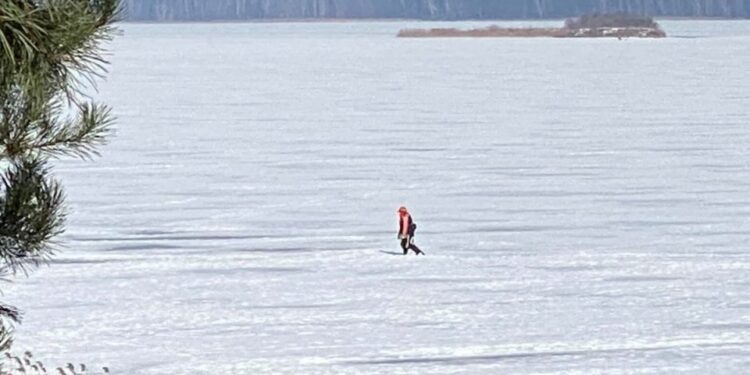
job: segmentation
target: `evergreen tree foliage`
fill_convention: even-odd
[[[115,31],[112,25],[118,16],[118,0],[1,0],[0,8],[0,277],[6,279],[21,272],[26,273],[49,258],[55,250],[54,238],[63,231],[65,222],[64,190],[50,173],[49,159],[65,156],[90,158],[105,141],[113,121],[109,108],[86,97],[82,91],[93,86],[94,80],[105,72],[106,61],[102,55],[102,43],[110,40]],[[13,323],[18,322],[21,316],[16,308],[0,304],[0,349],[5,349],[11,344]]]

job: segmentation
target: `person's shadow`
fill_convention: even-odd
[[[379,252],[384,254],[393,255],[403,256],[404,255],[403,252],[388,251],[380,250]]]

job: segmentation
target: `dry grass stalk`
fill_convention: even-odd
[[[53,370],[48,370],[44,364],[40,361],[36,360],[31,352],[27,351],[21,356],[16,356],[8,352],[4,353],[4,358],[0,358],[0,375],[45,375],[49,374],[70,375],[105,375],[110,373],[108,368],[104,366],[101,370],[95,371],[88,371],[87,365],[81,364],[76,366],[69,362],[64,366],[58,367]]]

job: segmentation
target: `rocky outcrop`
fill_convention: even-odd
[[[654,16],[750,18],[750,0],[286,0],[285,0],[122,0],[125,10],[125,19],[135,21],[197,21],[222,20],[303,19],[368,18],[401,18],[443,20],[468,19],[516,19],[561,18],[592,12],[624,12]]]
[[[415,29],[403,29],[398,33],[397,37],[423,38],[446,37],[542,37],[569,38],[596,38],[607,37],[620,39],[625,38],[665,38],[666,34],[652,17],[646,16],[639,16],[626,13],[615,13],[605,14],[596,13],[584,15],[580,17],[567,19],[563,27],[555,28],[511,28],[495,26],[466,30],[451,28]]]

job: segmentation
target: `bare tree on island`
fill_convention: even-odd
[[[49,160],[63,156],[72,156],[86,159],[96,155],[98,147],[104,144],[113,122],[109,107],[95,102],[84,95],[83,90],[94,86],[94,80],[105,73],[106,60],[102,57],[102,43],[111,39],[114,34],[113,22],[118,18],[119,0],[1,0],[0,5],[0,277],[6,278],[21,273],[26,273],[48,260],[55,250],[54,238],[63,232],[65,223],[64,191],[50,172]],[[21,319],[17,308],[0,304],[0,349],[8,349],[12,341],[12,325]]]

